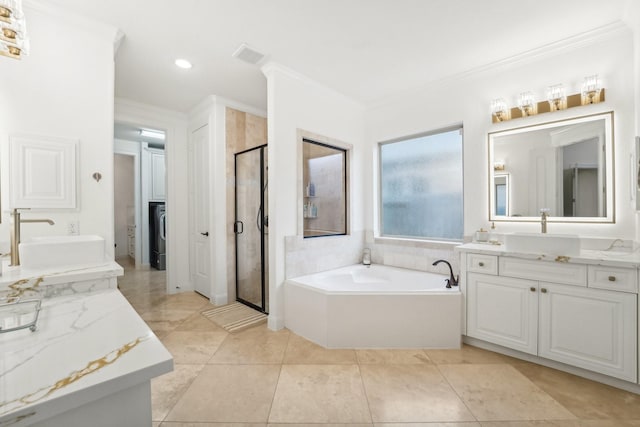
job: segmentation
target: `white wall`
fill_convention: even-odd
[[[634,73],[636,77],[634,82],[635,115],[635,135],[640,137],[640,79],[636,76],[640,76],[640,2],[633,0],[627,0],[627,4],[625,21],[632,29],[634,33],[634,55],[633,59]],[[636,228],[635,239],[640,241],[640,215],[636,213]],[[636,192],[636,203],[639,208],[640,206],[640,187]],[[638,165],[640,158],[640,153],[635,153],[634,158],[634,163]]]
[[[634,234],[635,214],[630,193],[630,156],[634,132],[634,100],[633,89],[637,75],[629,58],[633,57],[632,33],[623,23],[617,23],[589,34],[585,34],[493,65],[432,84],[420,90],[398,96],[367,111],[367,139],[370,144],[366,165],[372,164],[377,142],[426,131],[462,122],[464,126],[464,210],[465,235],[470,236],[477,229],[488,226],[488,162],[487,133],[494,131],[611,110],[615,111],[616,224],[549,224],[549,231],[555,233],[577,233],[582,235],[628,238]],[[606,102],[492,125],[489,105],[493,98],[504,97],[511,106],[515,106],[517,94],[526,90],[533,90],[539,100],[544,99],[547,86],[563,82],[568,89],[567,93],[578,93],[583,77],[598,73],[606,90]],[[540,226],[536,223],[502,223],[496,223],[498,232],[525,231],[538,232]],[[373,202],[372,196],[365,207],[367,229],[374,229]],[[367,193],[373,196],[375,189],[367,179]],[[371,169],[367,172],[373,177],[375,172]]]
[[[48,6],[32,1],[24,6],[31,43],[31,54],[19,61],[0,56],[0,74],[3,83],[0,92],[0,134],[2,181],[2,223],[0,227],[0,241],[9,241],[9,218],[8,151],[8,135],[18,133],[79,139],[78,191],[78,210],[52,210],[24,213],[23,218],[49,217],[55,221],[54,227],[44,224],[27,224],[22,227],[22,239],[37,235],[66,234],[69,221],[78,221],[80,234],[96,234],[105,237],[107,256],[113,258],[113,139],[114,45],[116,29],[80,19],[61,16]],[[102,173],[102,180],[98,183],[91,177],[94,172]]]
[[[285,279],[285,236],[295,236],[302,225],[297,223],[302,217],[298,188],[302,185],[295,185],[303,174],[297,169],[303,167],[298,164],[300,146],[296,135],[299,129],[342,141],[353,145],[351,161],[351,205],[350,232],[360,236],[364,226],[363,215],[364,204],[363,195],[363,182],[365,178],[363,165],[364,131],[364,109],[360,104],[295,72],[273,63],[268,63],[262,69],[267,78],[268,97],[269,213],[269,278],[270,304],[269,327],[273,329],[283,328],[283,283]],[[349,235],[323,239],[339,239],[350,240]]]

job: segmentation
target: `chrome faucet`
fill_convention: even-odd
[[[21,237],[21,223],[47,223],[50,225],[55,225],[54,221],[50,219],[21,219],[19,210],[27,210],[31,208],[14,208],[11,214],[13,221],[10,234],[10,249],[11,261],[10,266],[16,266],[20,265],[19,252],[19,245]]]
[[[363,253],[362,264],[366,266],[370,266],[371,264],[371,252],[370,248],[364,248]]]
[[[545,234],[546,232],[547,234],[547,217],[548,219],[550,209],[548,208],[542,208],[541,210],[540,208],[541,216],[541,233]]]
[[[449,268],[450,272],[450,278],[446,279],[447,283],[446,288],[450,288],[453,286],[458,286],[458,282],[459,276],[457,277],[454,276],[453,271],[451,265],[448,261],[444,260],[437,260],[431,265],[435,266],[443,262],[447,264]]]

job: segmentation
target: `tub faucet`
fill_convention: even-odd
[[[371,252],[370,248],[364,248],[363,253],[362,264],[366,266],[370,266],[371,264]]]
[[[450,272],[450,278],[446,279],[447,284],[445,288],[450,288],[453,286],[458,286],[458,282],[459,276],[458,277],[454,276],[453,271],[451,265],[448,261],[444,260],[437,260],[431,265],[435,266],[443,262],[447,264],[449,268]]]
[[[29,208],[14,208],[11,213],[13,220],[10,235],[10,255],[11,261],[10,266],[16,266],[20,265],[19,252],[19,245],[21,238],[21,223],[37,223],[42,222],[51,225],[55,224],[53,220],[49,219],[21,219],[19,210],[31,209]]]
[[[549,215],[550,209],[546,208],[542,208],[541,210],[540,208],[541,218],[541,233],[546,234],[547,232],[547,219]]]

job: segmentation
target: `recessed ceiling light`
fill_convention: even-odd
[[[188,60],[184,59],[176,59],[175,61],[175,65],[179,67],[184,69],[188,69],[192,68],[192,65]]]

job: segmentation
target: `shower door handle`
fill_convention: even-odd
[[[236,221],[234,224],[234,232],[237,234],[242,234],[243,232],[243,222],[241,221]]]

